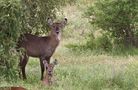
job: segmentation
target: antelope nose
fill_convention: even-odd
[[[48,75],[51,76],[52,76],[52,72],[49,72]]]
[[[51,72],[53,71],[49,71],[49,74],[53,73]]]
[[[59,31],[55,32],[58,34],[59,34]]]
[[[58,35],[59,31],[59,28],[57,26],[56,28],[56,32]]]

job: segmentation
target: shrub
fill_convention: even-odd
[[[10,78],[16,77],[17,73],[16,75],[17,67],[16,69],[17,65],[17,55],[18,55],[15,50],[14,48],[16,47],[16,43],[21,32],[22,32],[21,29],[22,25],[21,27],[21,17],[22,13],[19,1],[15,0],[4,0],[0,1],[0,11],[1,9],[0,14],[0,40],[1,38],[0,43],[0,68],[1,72],[0,74],[4,75],[7,79],[7,77]],[[13,76],[14,77],[9,77],[9,76]]]
[[[112,44],[109,38],[105,35],[104,35],[100,37],[98,37],[95,41],[96,45],[96,49],[102,49],[103,51],[107,51],[108,52],[112,50]]]
[[[111,41],[106,33],[101,36],[96,38],[95,39],[93,35],[93,37],[90,36],[86,43],[85,48],[87,49],[96,50],[100,50],[99,52],[100,54],[100,51],[103,51],[108,52],[112,50],[112,45]]]
[[[138,37],[134,34],[137,32],[138,28],[137,26],[138,22],[138,4],[137,6],[138,1],[136,0],[96,0],[94,4],[90,7],[88,9],[86,13],[87,16],[88,14],[90,21],[90,23],[97,29],[101,29],[110,33],[111,38],[115,38],[115,40],[123,41],[119,43],[122,43],[127,47],[131,45],[133,46],[137,46],[137,44],[135,44],[135,38]]]

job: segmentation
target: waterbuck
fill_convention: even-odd
[[[58,63],[56,58],[55,61],[51,62],[53,63],[47,64],[49,63],[45,60],[43,60],[43,63],[46,70],[47,68],[46,73],[44,76],[43,83],[46,85],[52,85],[53,81],[53,74],[55,65],[59,64]]]
[[[15,87],[17,86],[14,86],[10,87],[0,87],[0,90],[27,90],[27,89],[19,86]]]
[[[52,23],[54,22],[49,18],[47,21],[49,26],[51,30],[48,36],[40,37],[35,35],[29,34],[25,34],[21,40],[19,40],[18,47],[20,48],[24,48],[25,50],[23,57],[21,57],[19,65],[22,73],[23,79],[26,79],[25,68],[29,58],[29,56],[34,57],[36,57],[40,59],[41,73],[41,80],[43,80],[44,67],[43,60],[45,60],[49,63],[50,63],[50,59],[53,54],[55,51],[55,50],[59,44],[61,35],[61,31],[67,23],[67,19],[66,18],[62,21],[60,22],[56,22]]]

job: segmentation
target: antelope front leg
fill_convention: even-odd
[[[19,67],[19,77],[21,80],[22,76],[21,67],[22,60],[22,57],[20,57],[20,60],[18,65]]]
[[[45,68],[44,67],[43,60],[46,60],[49,64],[50,62],[50,58],[44,57],[46,58],[40,57],[40,61],[41,71],[41,80],[43,80],[44,72]]]
[[[41,80],[43,80],[44,75],[44,71],[45,69],[43,61],[46,60],[49,65],[50,61],[50,57],[44,57],[46,58],[41,57],[40,60],[41,72]],[[46,70],[47,72],[47,67]]]
[[[28,56],[25,54],[23,58],[20,59],[20,64],[19,62],[20,68],[22,73],[23,79],[27,79],[26,78],[25,68],[28,61]]]
[[[43,80],[44,68],[43,60],[44,59],[40,58],[40,62],[41,70],[41,80]]]

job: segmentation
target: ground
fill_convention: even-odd
[[[74,43],[69,41],[67,42],[66,40],[62,39],[60,45],[53,56],[51,60],[56,59],[54,58],[58,59],[59,64],[55,67],[54,79],[55,79],[54,83],[52,86],[48,87],[42,84],[40,80],[40,69],[39,60],[34,58],[30,58],[29,62],[27,65],[26,71],[27,75],[27,80],[24,81],[19,79],[19,81],[12,82],[8,82],[4,81],[0,85],[1,86],[13,86],[11,85],[18,86],[22,86],[28,89],[29,90],[46,90],[44,89],[53,90],[137,90],[138,88],[138,56],[120,56],[102,55],[95,55],[91,52],[85,52],[79,53],[79,54],[73,51],[66,47],[66,44],[71,43]]]
[[[87,34],[88,34],[92,31],[93,31],[87,19],[83,15],[83,14],[86,10],[86,4],[87,4],[94,0],[88,0],[88,3],[84,0],[77,0],[81,2],[76,5],[69,5],[62,9],[64,14],[68,19],[68,24],[66,28],[63,31],[62,39],[60,44],[56,51],[51,60],[57,59],[59,63],[55,68],[54,78],[55,80],[53,85],[49,87],[43,85],[40,79],[40,67],[39,60],[34,58],[30,58],[29,62],[27,65],[26,70],[27,76],[27,80],[23,81],[24,80],[19,79],[16,81],[8,82],[4,80],[0,82],[0,87],[3,86],[22,86],[28,89],[29,90],[138,90],[138,55],[130,55],[126,56],[120,55],[121,56],[106,54],[101,54],[93,53],[92,51],[86,50],[75,51],[68,47],[71,43],[72,44],[78,45],[86,42]],[[94,36],[98,36],[99,33],[95,32]],[[57,14],[62,17],[63,17],[63,15],[59,13]]]

